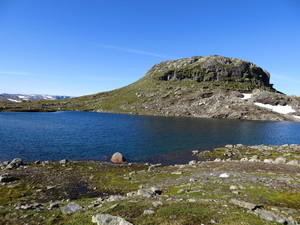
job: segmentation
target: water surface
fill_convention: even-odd
[[[59,160],[65,158],[75,160],[107,160],[116,151],[122,152],[129,161],[177,162],[189,161],[191,149],[203,149],[230,144],[244,144],[248,145],[267,144],[276,145],[287,144],[300,144],[300,123],[286,122],[271,122],[207,119],[185,118],[172,118],[101,113],[83,112],[26,113],[2,112],[0,116],[0,161],[10,160],[16,157],[20,157],[27,161],[46,160]]]

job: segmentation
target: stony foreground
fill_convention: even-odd
[[[275,146],[259,146],[227,145],[227,146],[203,152],[192,151],[201,161],[192,161],[186,165],[167,166],[144,164],[115,164],[99,162],[79,162],[64,160],[57,162],[45,162],[25,163],[18,159],[0,164],[0,224],[109,224],[136,224],[198,225],[219,224],[298,224],[300,220],[300,146],[295,145]]]

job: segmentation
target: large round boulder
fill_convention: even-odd
[[[126,161],[122,154],[118,152],[117,152],[113,154],[111,158],[111,162],[117,164],[121,164],[125,162]]]

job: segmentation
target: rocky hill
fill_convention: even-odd
[[[237,119],[282,121],[286,120],[295,121],[300,121],[300,103],[299,98],[285,95],[277,91],[270,82],[270,73],[250,62],[238,59],[214,55],[205,57],[194,57],[168,61],[163,62],[153,66],[141,79],[134,83],[125,87],[111,91],[76,98],[57,101],[39,101],[32,103],[12,104],[0,106],[0,110],[5,111],[45,111],[68,110],[79,110],[101,112],[107,112],[169,116],[185,116],[205,118],[220,118]]]

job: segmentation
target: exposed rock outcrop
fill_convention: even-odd
[[[252,63],[238,59],[234,58],[223,57],[223,56],[214,55],[212,56],[206,56],[208,57],[198,56],[194,57],[168,61],[160,63],[154,66],[148,73],[150,75],[160,80],[181,80],[185,79],[192,80],[199,82],[206,81],[245,82],[251,83],[260,86],[273,87],[270,83],[270,74],[266,71]]]

